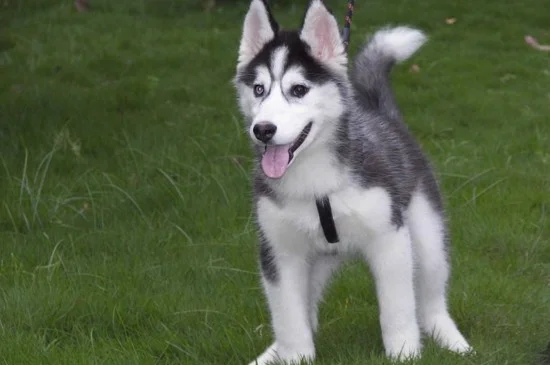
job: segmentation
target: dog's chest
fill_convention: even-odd
[[[379,187],[364,189],[356,187],[350,187],[331,194],[329,197],[334,221],[341,244],[355,243],[365,239],[379,231],[386,229],[391,223],[391,200],[388,193],[383,189]],[[283,226],[305,233],[316,242],[327,243],[322,230],[319,214],[314,200],[298,199],[285,201],[281,206],[270,202],[271,207],[266,207],[267,203],[260,204],[259,208],[271,211],[265,218],[285,221]]]

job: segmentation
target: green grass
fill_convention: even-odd
[[[6,364],[245,364],[270,344],[269,318],[258,279],[248,177],[251,160],[247,137],[242,128],[230,82],[234,71],[241,22],[246,6],[225,3],[210,13],[203,13],[198,1],[92,0],[93,12],[76,14],[70,1],[0,0],[0,360]],[[352,33],[353,53],[366,33],[388,23],[408,23],[428,31],[431,41],[412,61],[396,69],[392,80],[408,124],[436,165],[446,197],[452,231],[453,276],[450,288],[451,312],[477,352],[476,356],[460,358],[429,343],[419,364],[432,365],[469,364],[533,364],[550,339],[550,55],[532,50],[522,43],[527,32],[550,42],[550,13],[545,5],[535,0],[507,3],[496,1],[369,1],[358,1]],[[322,307],[317,364],[389,364],[384,358],[373,286],[365,267],[357,262],[348,266],[334,282]],[[298,24],[302,11],[301,5],[274,6],[279,20],[288,25]],[[329,1],[337,15],[343,15],[346,1]],[[419,64],[420,73],[407,72],[411,63]],[[455,25],[444,24],[446,17],[457,17]]]

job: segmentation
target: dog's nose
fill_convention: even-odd
[[[268,122],[261,122],[256,124],[253,128],[253,132],[257,139],[262,142],[266,143],[272,139],[275,134],[277,129],[276,125],[273,124]]]

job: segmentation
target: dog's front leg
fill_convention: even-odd
[[[297,364],[302,360],[314,360],[315,351],[311,326],[309,321],[308,292],[308,284],[309,268],[305,257],[297,257],[293,255],[283,255],[273,258],[271,265],[276,266],[276,275],[272,272],[267,276],[264,269],[262,281],[268,301],[275,338],[275,342],[261,355],[249,365],[264,365],[271,362],[280,360]]]
[[[419,357],[421,352],[420,331],[416,316],[413,282],[413,263],[412,250],[408,227],[402,227],[397,230],[381,234],[366,245],[366,256],[375,280],[380,312],[380,321],[384,345],[387,355],[394,360],[402,360]]]
[[[298,363],[304,359],[314,360],[315,352],[311,325],[309,321],[308,290],[309,267],[305,257],[297,257],[290,255],[277,258],[278,278],[277,282],[264,281],[264,287],[268,299],[275,339],[274,350],[278,355],[277,359]]]
[[[304,360],[314,360],[315,350],[309,312],[309,284],[311,267],[308,257],[310,247],[306,235],[302,232],[280,219],[280,212],[276,211],[274,206],[264,201],[265,204],[259,204],[258,217],[261,233],[261,240],[260,259],[262,270],[262,281],[268,301],[275,338],[275,342],[261,355],[249,365],[262,365],[275,361],[284,361],[297,364]]]

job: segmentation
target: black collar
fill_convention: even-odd
[[[338,234],[336,230],[335,224],[332,213],[331,205],[328,196],[324,196],[324,197],[316,199],[316,204],[321,225],[324,234],[326,239],[330,243],[337,243],[339,240]]]

